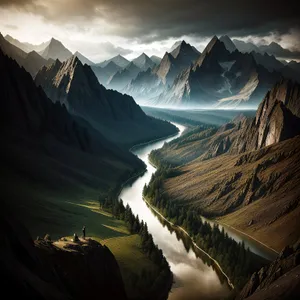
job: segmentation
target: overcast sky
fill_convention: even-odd
[[[257,43],[268,43],[274,41],[291,50],[300,51],[300,37],[299,10],[296,1],[287,0],[283,1],[269,0],[234,1],[212,0],[117,0],[0,0],[0,30],[3,35],[9,34],[23,42],[27,41],[36,44],[46,41],[53,37],[62,41],[64,45],[73,52],[77,50],[89,58],[96,62],[103,60],[119,53],[128,58],[132,58],[143,52],[161,56],[178,40],[184,39],[194,45],[201,51],[213,35],[227,34],[232,37],[253,41]]]

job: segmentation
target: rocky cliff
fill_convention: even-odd
[[[127,299],[120,271],[117,263],[113,255],[107,247],[91,239],[74,243],[70,241],[65,241],[52,242],[48,239],[39,239],[37,242],[32,240],[27,230],[6,210],[6,217],[1,213],[0,220],[1,244],[0,255],[1,275],[2,273],[1,288],[2,292],[12,298],[41,299],[55,299],[59,300],[68,299]]]
[[[236,300],[240,300],[244,299],[255,300],[296,299],[298,299],[300,295],[300,243],[298,242],[292,247],[288,246],[283,249],[277,259],[268,266],[261,269],[253,274],[251,278],[237,297]]]

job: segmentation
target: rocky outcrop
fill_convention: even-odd
[[[276,260],[267,267],[265,267],[254,273],[249,281],[237,297],[236,300],[248,299],[251,300],[257,299],[261,300],[268,299],[297,299],[300,295],[300,251],[299,242],[292,247],[287,246],[282,251]]]
[[[300,95],[300,85],[294,82],[287,80],[282,80],[275,85],[267,94],[258,109],[255,118],[249,125],[243,128],[234,143],[231,150],[232,153],[240,153],[246,151],[253,151],[293,137],[300,134],[300,107],[299,103]]]
[[[55,299],[59,300],[68,299],[99,299],[127,299],[119,267],[113,255],[107,247],[91,239],[75,243],[65,241],[51,242],[48,237],[47,240],[41,239],[34,242],[31,238],[27,230],[6,210],[7,216],[0,215],[0,229],[1,235],[0,262],[2,278],[1,283],[2,292],[12,298],[41,299]]]

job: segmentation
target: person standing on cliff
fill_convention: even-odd
[[[86,235],[86,228],[87,227],[83,226],[82,231],[83,235],[83,239],[85,239]]]

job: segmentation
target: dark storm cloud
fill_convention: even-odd
[[[108,29],[108,33],[136,39],[142,42],[147,42],[185,35],[192,35],[205,37],[217,34],[227,34],[237,36],[246,36],[250,35],[265,36],[272,32],[280,35],[288,32],[292,28],[300,28],[299,21],[298,6],[295,1],[288,0],[284,1],[257,0],[247,1],[236,0],[232,1],[214,0],[151,0],[85,0],[45,1],[23,0],[0,0],[0,6],[14,6],[27,11],[31,9],[33,13],[39,14],[48,20],[54,22],[74,22],[80,18],[88,20],[99,18],[114,26]]]

